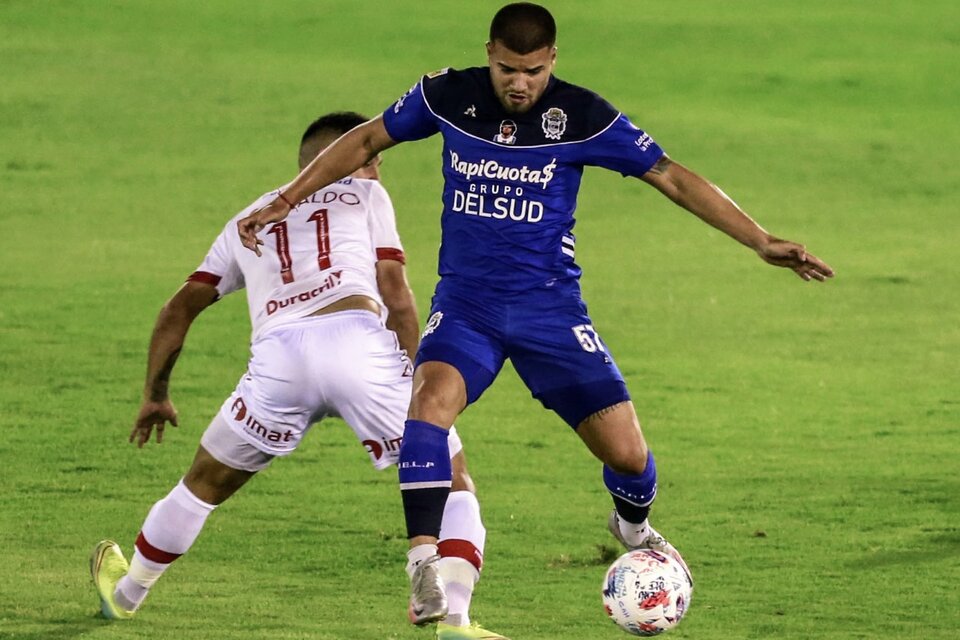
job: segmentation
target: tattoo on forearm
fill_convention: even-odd
[[[162,367],[151,385],[151,391],[150,396],[152,401],[160,401],[167,397],[170,377],[175,364],[182,349],[178,348],[171,353]]]
[[[654,166],[649,169],[649,173],[656,175],[661,175],[666,172],[668,168],[673,162],[666,156],[662,156],[655,164]]]

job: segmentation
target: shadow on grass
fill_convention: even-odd
[[[549,568],[566,568],[583,567],[606,566],[610,564],[615,560],[623,553],[622,549],[603,544],[598,544],[595,548],[597,553],[587,556],[571,556],[564,554],[555,558],[548,563]]]
[[[960,530],[951,528],[937,533],[930,532],[917,538],[916,548],[909,551],[887,549],[871,553],[857,560],[849,562],[848,566],[859,569],[868,568],[879,568],[909,563],[942,562],[947,558],[960,556]]]

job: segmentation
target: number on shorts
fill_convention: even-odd
[[[598,334],[591,324],[583,324],[572,327],[574,333],[583,350],[589,353],[602,352],[606,351],[600,339]]]

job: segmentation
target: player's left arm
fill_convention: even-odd
[[[405,349],[412,362],[415,358],[419,341],[419,321],[414,294],[407,280],[404,263],[390,259],[381,259],[376,262],[377,283],[381,296],[388,311],[386,327],[396,333],[401,349]]]
[[[143,400],[134,426],[129,437],[129,442],[135,442],[141,449],[149,440],[152,432],[156,429],[156,441],[161,443],[166,422],[178,427],[177,412],[169,396],[169,381],[189,329],[198,315],[218,299],[218,290],[214,285],[197,281],[187,281],[163,307],[157,317],[151,339],[148,355],[147,373],[143,391]]]
[[[805,281],[814,280],[823,281],[833,276],[834,272],[827,264],[812,254],[808,253],[803,245],[773,236],[761,227],[718,187],[682,165],[664,155],[640,178],[656,188],[675,203],[691,212],[707,223],[722,231],[753,250],[765,261],[770,264],[791,269]]]

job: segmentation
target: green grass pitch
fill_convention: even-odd
[[[838,271],[836,281],[816,286],[768,266],[638,182],[589,169],[578,208],[578,256],[591,315],[626,376],[662,477],[653,521],[685,554],[698,580],[692,608],[673,639],[960,638],[960,271],[957,267],[960,127],[960,5],[950,0],[916,3],[839,1],[550,2],[560,29],[558,76],[600,92],[652,134],[674,158],[713,180],[772,232],[806,243]],[[200,260],[226,219],[258,195],[294,176],[299,132],[315,115],[334,109],[381,111],[426,71],[484,63],[483,42],[497,2],[441,2],[0,0],[0,487],[0,639],[425,639],[433,634],[407,624],[402,514],[393,472],[375,473],[342,422],[319,424],[297,454],[268,470],[213,515],[195,547],[164,576],[134,621],[116,624],[100,619],[86,566],[89,551],[101,537],[115,537],[128,552],[145,513],[185,471],[205,425],[245,368],[249,327],[242,295],[218,303],[195,324],[172,382],[182,427],[142,452],[125,443],[138,405],[149,332],[159,307]],[[611,503],[600,482],[600,467],[558,418],[540,408],[510,369],[459,421],[488,526],[487,565],[475,598],[476,619],[518,640],[625,639],[602,613],[599,588],[611,541],[603,526]],[[438,139],[388,151],[383,177],[396,205],[422,318],[435,280],[440,193]]]

